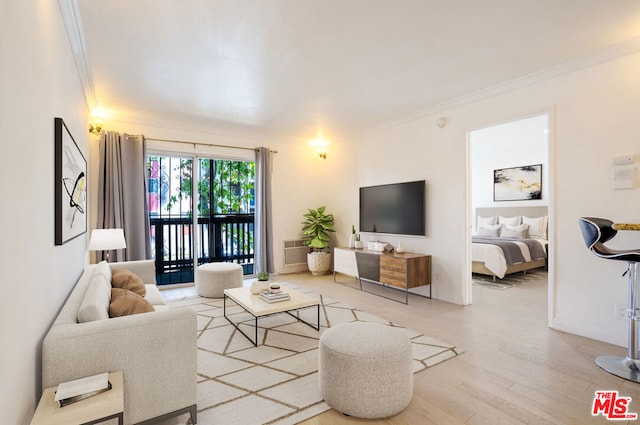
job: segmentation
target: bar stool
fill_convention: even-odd
[[[613,222],[607,219],[588,217],[581,217],[578,222],[586,245],[598,257],[611,260],[625,261],[629,264],[627,269],[628,279],[628,351],[626,357],[612,356],[600,356],[596,358],[596,364],[607,372],[628,380],[640,383],[640,337],[638,323],[640,319],[640,284],[639,275],[640,249],[624,250],[612,249],[604,245],[618,233],[612,226]]]

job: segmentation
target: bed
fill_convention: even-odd
[[[537,207],[510,207],[476,208],[475,223],[472,236],[472,272],[490,276],[501,279],[510,274],[545,267],[548,242],[548,211],[546,206]]]

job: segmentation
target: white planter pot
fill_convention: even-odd
[[[269,289],[270,283],[269,281],[254,281],[250,287],[250,293],[256,295],[265,290]]]
[[[328,271],[330,267],[331,257],[330,253],[326,252],[313,252],[307,254],[307,260],[309,269],[313,275],[320,275],[324,274]]]

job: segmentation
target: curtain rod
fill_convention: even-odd
[[[180,141],[178,140],[162,139],[147,137],[144,138],[147,140],[183,144],[187,144],[195,146],[200,145],[198,146],[216,147],[236,149],[258,151],[258,148],[253,148],[234,146],[229,145],[213,144],[209,144],[200,142]],[[269,150],[276,155],[279,152],[275,150]],[[128,137],[141,137],[137,135],[131,136]]]

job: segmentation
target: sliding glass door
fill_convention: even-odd
[[[167,284],[187,282],[193,281],[194,228],[193,223],[193,205],[191,192],[188,188],[191,183],[192,165],[192,159],[184,157],[156,155],[147,155],[148,195],[152,256],[156,262],[156,272],[158,284]]]
[[[193,282],[195,265],[211,262],[234,262],[242,265],[245,274],[253,274],[254,246],[254,201],[255,171],[254,162],[161,155],[148,155],[147,162],[149,185],[149,209],[151,228],[151,242],[154,254],[158,284]]]
[[[244,274],[253,274],[254,244],[254,181],[255,171],[254,162],[221,160],[201,158],[198,162],[198,177],[199,181],[198,196],[198,227],[200,231],[199,242],[200,249],[199,256],[199,263],[216,262],[221,261],[238,263],[243,266]]]

